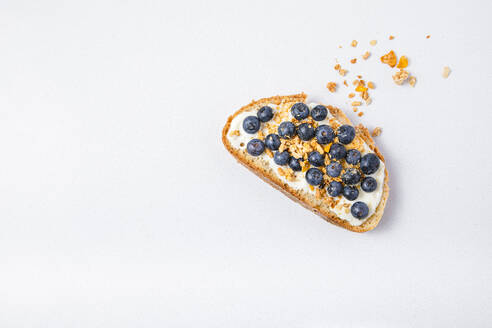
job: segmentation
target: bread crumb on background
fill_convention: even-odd
[[[450,76],[451,69],[447,66],[446,65],[443,69],[442,73],[442,77],[444,78],[448,78],[449,74]]]
[[[362,56],[363,59],[366,60],[369,58],[370,54],[369,50],[368,52],[367,50]]]
[[[409,75],[409,73],[403,69],[400,69],[400,71],[396,72],[394,76],[393,74],[393,79],[396,84],[401,85],[408,79]]]
[[[358,43],[356,40],[354,40],[351,42],[351,46],[353,47],[356,47]]]
[[[378,136],[382,133],[382,129],[379,127],[375,127],[377,128],[374,128],[371,134],[373,137],[377,137]]]
[[[377,40],[372,40],[368,43],[370,43],[370,45],[375,46],[377,44]]]
[[[353,64],[354,64],[358,61],[356,60],[358,59],[354,58],[349,61]]]
[[[334,92],[335,92],[337,87],[337,83],[333,82],[328,82],[326,87],[327,87],[328,90],[333,93]]]
[[[411,76],[409,79],[409,84],[413,87],[415,87],[416,82],[416,78],[415,76]]]
[[[392,35],[390,35],[389,38],[389,40],[393,40],[395,37]]]

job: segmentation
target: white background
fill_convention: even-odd
[[[492,123],[492,30],[490,1],[413,2],[371,1],[270,2],[98,1],[3,1],[0,9],[0,327],[448,327],[491,327],[492,224],[490,127]],[[311,100],[333,104],[350,111],[344,87],[332,95],[325,88],[327,81],[342,81],[333,69],[336,57],[350,71],[349,82],[359,73],[378,85],[362,119],[348,112],[353,121],[384,128],[377,142],[388,163],[391,193],[382,223],[371,233],[357,234],[332,226],[280,194],[238,165],[222,146],[219,135],[227,117],[251,99],[306,91]],[[391,68],[378,62],[381,55],[391,49],[410,58],[409,70],[419,78],[415,88],[393,84]],[[374,54],[367,62],[350,65],[347,60],[369,50]],[[446,64],[453,70],[447,81],[439,75]],[[356,49],[347,46],[353,38],[360,42]],[[371,39],[379,40],[377,47],[368,46]]]

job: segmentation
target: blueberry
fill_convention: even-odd
[[[360,167],[363,173],[367,175],[375,173],[378,169],[380,164],[380,160],[374,153],[370,153],[365,155],[361,158],[360,165]]]
[[[277,134],[268,134],[265,139],[265,146],[271,150],[278,150],[278,147],[279,149],[281,143],[280,138]]]
[[[360,182],[361,176],[360,172],[357,169],[353,168],[346,168],[344,172],[341,177],[343,183],[347,185],[354,185]]]
[[[328,194],[333,197],[335,197],[341,194],[343,189],[342,183],[341,183],[337,181],[331,181],[327,189]]]
[[[281,152],[277,151],[274,155],[274,162],[278,165],[286,165],[288,162],[290,158],[288,151],[285,151]]]
[[[334,177],[338,177],[340,174],[342,170],[342,166],[339,162],[333,161],[328,165],[326,167],[326,171],[329,176]]]
[[[361,158],[361,154],[358,150],[354,149],[350,149],[352,150],[347,151],[346,158],[346,162],[350,164],[354,165],[358,164]]]
[[[311,185],[315,186],[320,185],[323,181],[323,172],[316,168],[310,168],[306,173],[306,181]]]
[[[317,151],[313,151],[308,154],[308,160],[311,165],[319,167],[324,165],[324,155],[321,154]]]
[[[315,132],[317,141],[320,144],[327,144],[333,141],[335,137],[335,134],[333,130],[330,126],[326,125],[321,125],[317,127]]]
[[[248,153],[253,156],[258,156],[262,154],[264,152],[265,148],[265,144],[261,140],[257,139],[253,139],[249,141],[246,148]]]
[[[304,141],[308,141],[312,139],[314,137],[315,133],[315,131],[312,125],[308,123],[303,123],[299,125],[297,129],[297,134],[299,135],[300,139]]]
[[[297,120],[301,120],[307,118],[309,115],[309,108],[306,104],[302,103],[295,103],[291,108],[291,112],[292,116],[296,118]]]
[[[365,191],[366,192],[370,192],[374,191],[377,187],[377,181],[372,177],[367,177],[363,179],[361,185],[361,189]]]
[[[257,132],[258,131],[260,127],[260,123],[259,119],[255,116],[249,116],[245,118],[243,122],[243,128],[246,133],[253,134]]]
[[[311,117],[316,121],[320,121],[324,120],[327,116],[328,111],[327,110],[325,106],[321,105],[316,105],[311,111]]]
[[[285,139],[289,139],[293,137],[295,134],[296,129],[294,124],[291,122],[287,121],[281,123],[278,128],[278,133],[280,136],[281,137]]]
[[[272,108],[268,106],[263,106],[265,107],[260,108],[257,114],[257,116],[261,122],[267,122],[273,118],[273,110]]]
[[[346,152],[345,148],[342,144],[336,143],[335,143],[331,145],[329,152],[329,157],[334,160],[338,160],[342,159],[346,156]]]
[[[337,130],[337,134],[339,142],[343,144],[348,144],[352,142],[352,141],[355,137],[355,130],[352,126],[348,125],[341,125]]]
[[[358,201],[354,203],[351,208],[351,213],[355,218],[360,219],[366,218],[369,212],[369,209],[366,203],[359,201]]]
[[[343,191],[343,195],[346,199],[351,201],[356,199],[358,197],[359,193],[358,189],[354,187],[350,186],[344,186]]]
[[[301,169],[300,160],[293,157],[290,157],[289,162],[289,167],[294,171],[300,171]]]

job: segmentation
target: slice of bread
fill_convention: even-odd
[[[356,232],[363,232],[371,230],[377,226],[383,214],[389,192],[388,179],[388,173],[384,165],[384,182],[381,199],[375,208],[374,213],[369,217],[364,219],[363,223],[359,225],[353,225],[348,221],[337,216],[330,206],[330,202],[323,200],[331,196],[319,197],[305,190],[293,188],[279,177],[268,163],[264,156],[255,157],[248,154],[245,148],[243,149],[233,146],[227,136],[231,131],[231,123],[235,117],[244,112],[255,110],[270,104],[278,105],[287,103],[306,102],[307,95],[303,93],[299,94],[286,96],[275,96],[254,101],[238,110],[233,115],[229,117],[222,131],[222,141],[227,150],[243,165],[254,173],[263,180],[282,192],[290,198],[320,216],[327,221],[344,228]],[[368,130],[362,124],[355,127],[356,133],[379,158],[384,164],[384,158],[376,146]],[[352,125],[350,121],[344,113],[338,108],[331,106],[326,106],[332,116],[342,124],[347,124]]]

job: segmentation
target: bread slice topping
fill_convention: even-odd
[[[352,226],[360,226],[377,211],[384,194],[386,174],[385,165],[380,154],[375,153],[365,140],[359,127],[354,127],[333,114],[340,110],[330,106],[325,106],[315,103],[306,103],[297,99],[284,98],[276,103],[261,104],[247,108],[233,117],[228,127],[226,138],[231,147],[258,162],[294,191],[312,195],[338,217]]]

